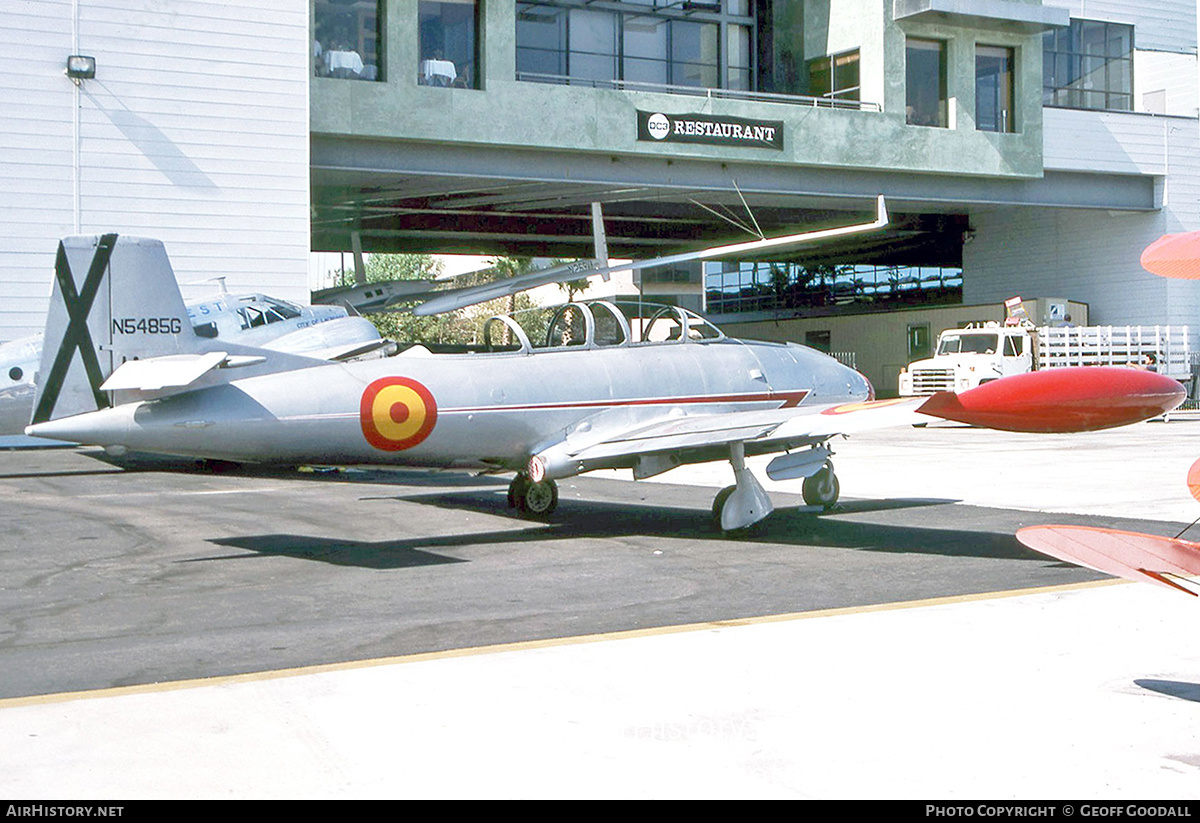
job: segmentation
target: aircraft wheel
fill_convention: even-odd
[[[713,522],[719,531],[721,528],[721,517],[722,511],[726,502],[732,493],[736,490],[736,486],[732,485],[722,489],[715,497],[712,508],[712,514]]]
[[[518,499],[518,507],[521,512],[526,515],[539,518],[548,517],[555,510],[558,500],[557,484],[552,480],[537,482],[526,480],[526,484],[522,494]]]
[[[813,506],[820,506],[826,509],[832,508],[838,499],[840,491],[840,485],[831,464],[827,462],[817,473],[805,479],[802,488],[803,498],[806,504]]]
[[[522,502],[530,482],[529,478],[522,474],[518,474],[511,482],[508,488],[507,498],[508,507],[521,509],[523,506]]]

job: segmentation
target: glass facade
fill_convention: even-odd
[[[812,96],[846,100],[860,100],[859,50],[855,50],[833,55],[827,55],[809,61],[809,72],[810,92]]]
[[[361,80],[383,80],[380,0],[315,0],[314,6],[312,55],[314,75],[320,77]]]
[[[941,41],[909,38],[906,43],[906,122],[910,125],[931,126],[944,128],[948,126],[946,44]]]
[[[705,264],[706,312],[713,314],[771,311],[789,311],[835,307],[847,307],[852,310],[890,310],[903,305],[957,303],[962,301],[962,267],[923,266],[833,265],[807,266],[790,263],[724,262]]]
[[[1014,89],[1013,71],[1014,67],[1014,51],[1010,48],[994,46],[976,45],[976,128],[983,131],[998,132],[1014,132],[1016,125],[1013,109]]]
[[[1133,61],[1134,33],[1133,26],[1099,21],[1072,19],[1069,27],[1045,33],[1043,40],[1043,102],[1045,106],[1126,111],[1133,109]]]
[[[418,5],[419,61],[417,68],[417,83],[424,85],[469,88],[479,88],[478,32],[478,5],[476,0],[420,0]]]
[[[594,4],[579,0],[548,0],[517,3],[517,79],[569,84],[608,85],[633,84],[711,88],[750,89],[753,83],[752,67],[754,22],[747,0],[713,0],[703,3],[669,3],[658,0],[631,0]]]

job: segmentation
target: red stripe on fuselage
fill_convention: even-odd
[[[799,405],[808,394],[808,389],[799,391],[699,396],[563,402],[538,404],[512,405],[503,405],[439,409],[441,414],[499,411],[506,412],[563,409],[603,408],[608,407],[722,403],[740,403],[782,401],[776,408],[790,408]]]

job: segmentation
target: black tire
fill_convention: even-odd
[[[523,510],[523,499],[530,481],[524,474],[518,474],[511,482],[508,488],[507,497],[508,508],[517,508]]]
[[[721,531],[721,516],[724,505],[728,499],[736,489],[736,486],[732,485],[722,489],[715,497],[712,508],[712,516],[713,522],[717,529]]]
[[[836,503],[840,493],[840,484],[830,464],[826,463],[818,472],[804,480],[802,492],[805,503],[811,506],[819,506],[825,509],[831,509]]]
[[[522,513],[530,517],[541,518],[549,517],[555,510],[558,500],[557,484],[552,480],[545,480],[540,482],[527,481],[523,493],[519,498],[518,507]]]

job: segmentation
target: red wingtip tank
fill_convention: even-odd
[[[1121,426],[1153,418],[1177,408],[1187,396],[1179,381],[1157,373],[1124,367],[1069,367],[1032,372],[1003,378],[957,394],[944,392],[933,395],[918,410],[924,414],[984,427],[1017,432],[1048,433],[1093,431]]]

